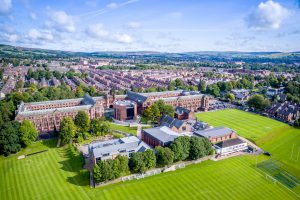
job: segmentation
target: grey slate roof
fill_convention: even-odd
[[[85,94],[82,101],[81,102],[82,105],[93,105],[97,102],[87,93],[85,93]]]
[[[97,158],[109,155],[121,153],[126,152],[143,152],[151,147],[148,146],[148,145],[134,136],[129,136],[131,137],[128,137],[117,139],[90,144],[88,147],[90,153],[92,153],[95,158]]]
[[[232,133],[233,132],[235,132],[231,129],[226,127],[217,127],[215,128],[207,129],[203,130],[199,130],[195,131],[194,132],[195,135],[204,137],[208,138],[215,137],[220,137],[228,135]]]
[[[182,107],[178,106],[175,108],[175,112],[178,114],[183,114],[184,113],[189,114],[191,111],[189,109]]]
[[[172,128],[174,125],[176,128],[180,128],[183,124],[183,121],[176,119],[166,115],[165,115],[161,118],[160,123],[162,126],[166,126],[170,128]]]
[[[233,138],[235,139],[231,139],[219,142],[214,145],[217,146],[221,148],[224,148],[236,145],[245,143],[245,142],[238,138]]]
[[[166,143],[174,141],[174,139],[180,136],[182,136],[181,135],[173,131],[169,128],[165,126],[163,126],[159,127],[151,128],[147,129],[143,129],[143,131],[160,141],[164,143]]]
[[[141,94],[130,91],[127,92],[127,97],[131,100],[141,104],[145,102],[147,99],[147,97],[142,95]]]

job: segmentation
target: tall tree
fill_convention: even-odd
[[[6,122],[0,126],[0,154],[4,154],[6,156],[10,155],[11,153],[15,153],[19,151],[21,148],[18,130],[19,130],[19,123],[17,122]]]
[[[85,132],[89,130],[90,128],[90,120],[88,114],[84,111],[79,111],[75,117],[75,121],[74,121],[76,126],[78,127],[81,132]]]
[[[192,136],[190,140],[190,155],[189,155],[192,160],[195,160],[200,158],[206,155],[206,150],[204,146],[204,144],[201,138],[200,137]]]
[[[63,143],[68,143],[74,138],[76,131],[76,127],[72,118],[70,117],[65,117],[62,121],[60,127],[60,136],[62,140]]]
[[[178,137],[173,141],[178,142],[181,144],[182,148],[181,160],[185,160],[189,157],[190,147],[190,137],[188,136],[182,136]]]
[[[156,156],[154,152],[155,151],[153,151],[149,149],[148,149],[144,152],[143,153],[145,165],[147,170],[155,167],[156,165]]]
[[[132,171],[139,173],[143,173],[147,171],[146,162],[144,160],[144,156],[142,152],[136,152],[138,153],[133,153],[133,154],[130,160],[130,167]]]
[[[30,145],[33,141],[35,141],[38,135],[38,132],[34,124],[29,121],[30,120],[25,119],[21,124],[19,131],[21,140],[26,146]]]
[[[180,142],[178,141],[174,141],[170,146],[170,147],[174,154],[174,161],[181,161],[183,157],[182,154],[183,156],[183,148]]]
[[[173,163],[174,155],[174,154],[170,148],[166,147],[164,147],[166,148],[162,147],[159,146],[155,148],[156,155],[157,159],[157,164],[161,166],[171,165]]]

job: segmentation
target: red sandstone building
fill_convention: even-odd
[[[144,109],[153,104],[157,100],[162,99],[165,103],[173,106],[174,107],[179,106],[193,111],[202,110],[206,111],[208,109],[210,100],[208,96],[203,94],[178,91],[155,92],[151,93],[136,93],[129,91],[127,95],[107,95],[99,97],[91,97],[86,94],[83,98],[60,100],[29,103],[22,103],[18,106],[18,110],[16,112],[16,121],[22,122],[25,118],[34,123],[37,129],[41,132],[50,132],[59,130],[61,120],[65,117],[69,116],[74,118],[79,111],[84,111],[89,115],[90,119],[99,118],[105,115],[109,109],[114,108],[115,113],[114,116],[117,120],[125,121],[123,120],[134,119],[137,117],[137,113],[141,113]],[[132,102],[130,103],[124,103],[126,102]]]
[[[214,144],[215,143],[223,141],[230,139],[232,139],[237,138],[237,134],[232,129],[225,127],[215,127],[217,128],[213,128],[202,130],[194,131],[193,134],[197,136],[209,138],[210,142]]]
[[[135,102],[128,100],[121,100],[113,103],[114,113],[114,117],[115,119],[120,121],[135,120],[137,117],[137,106]]]

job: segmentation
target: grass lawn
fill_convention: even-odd
[[[82,169],[82,161],[78,155],[67,147],[56,148],[56,140],[44,140],[36,143],[14,155],[7,157],[0,157],[0,198],[5,200],[16,199],[53,199],[57,200],[72,199],[138,199],[226,199],[286,199],[300,199],[300,185],[289,190],[279,184],[275,184],[264,176],[255,167],[256,156],[246,156],[231,158],[216,162],[208,161],[171,172],[164,173],[143,179],[114,184],[94,189],[89,188],[89,175],[87,171]],[[271,119],[236,110],[226,110],[199,114],[200,119],[216,126],[221,125],[235,129],[239,134],[252,140],[286,164],[289,172],[299,175],[300,157],[297,161],[297,150],[300,146],[300,130]],[[258,168],[264,170],[272,170],[273,174],[280,175],[283,179],[286,174],[278,174],[286,169],[277,169],[277,166],[267,167],[263,165]],[[17,156],[46,149],[49,151],[34,155],[18,161]],[[266,157],[260,156],[259,163],[265,162]],[[293,145],[294,149],[292,154]]]
[[[26,153],[34,152],[45,149],[49,149],[49,151],[31,156],[21,160],[16,159],[17,155],[23,155],[24,151],[12,156],[5,158],[0,156],[0,189],[1,199],[9,200],[12,199],[53,199],[57,200],[72,199],[151,199],[297,199],[296,195],[277,184],[274,184],[259,173],[253,166],[255,158],[248,156],[233,158],[217,162],[209,161],[194,165],[189,166],[183,169],[154,176],[143,179],[125,182],[94,189],[89,188],[88,174],[85,170],[81,170],[81,163],[79,157],[67,148],[55,148],[56,141],[51,140],[44,142],[39,142],[26,149]]]
[[[110,125],[110,129],[114,130],[118,130],[124,132],[134,135],[138,134],[137,133],[137,127],[132,127],[119,125],[111,123]],[[148,128],[152,126],[150,126],[143,126],[143,128]]]
[[[228,109],[226,110],[217,111],[211,112],[201,113],[197,114],[198,119],[207,122],[211,125],[216,126],[224,126],[229,127],[235,130],[238,134],[255,142],[258,146],[262,147],[265,151],[269,151],[273,154],[273,158],[277,159],[284,163],[290,172],[300,177],[300,129],[297,129],[286,124],[272,119],[255,114],[238,110],[232,109]]]

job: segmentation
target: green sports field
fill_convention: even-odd
[[[300,177],[300,129],[296,129],[284,123],[265,117],[255,114],[238,110],[232,109],[225,110],[211,112],[201,113],[197,114],[197,119],[207,122],[211,125],[216,126],[224,126],[229,127],[235,130],[238,134],[255,142],[258,146],[262,147],[266,151],[268,151],[272,153],[274,159],[277,159],[284,163],[288,169],[299,177]]]
[[[280,175],[283,181],[294,178],[287,173],[291,172],[299,172],[299,161],[296,161],[296,152],[291,155],[295,159],[283,158],[291,152],[287,150],[291,143],[299,146],[299,131],[288,126],[270,119],[235,110],[226,110],[215,112],[200,114],[201,119],[215,125],[225,125],[237,130],[239,134],[252,139],[286,163],[289,169],[283,169],[272,162],[267,162],[263,165],[264,158],[259,156],[259,164],[257,170],[255,166],[256,156],[246,156],[231,158],[216,162],[208,161],[181,169],[174,172],[164,173],[143,179],[119,183],[95,189],[89,188],[88,172],[82,169],[82,161],[78,155],[67,147],[56,148],[56,140],[49,140],[36,143],[15,155],[5,158],[0,156],[0,199],[53,199],[57,200],[74,199],[196,199],[300,199],[300,191],[296,179],[291,188],[281,185],[266,177],[264,173],[270,171],[275,176]],[[42,150],[49,151],[30,156],[21,160],[16,160],[19,155],[35,152]],[[268,130],[267,134],[262,130]]]
[[[27,153],[33,152],[38,150],[49,149],[49,151],[39,154],[34,155],[22,160],[17,160],[15,155],[8,158],[1,158],[0,162],[1,166],[0,171],[1,180],[0,185],[0,190],[1,198],[6,200],[13,199],[91,199],[221,199],[253,199],[254,197],[258,199],[296,199],[297,196],[283,187],[268,180],[253,167],[255,161],[255,157],[247,156],[225,160],[217,162],[209,161],[200,164],[189,166],[183,169],[138,180],[125,182],[103,187],[104,188],[91,189],[88,185],[88,174],[85,170],[81,170],[81,165],[78,156],[69,150],[69,148],[55,148],[55,141],[51,140],[42,143],[38,143],[27,149]]]

